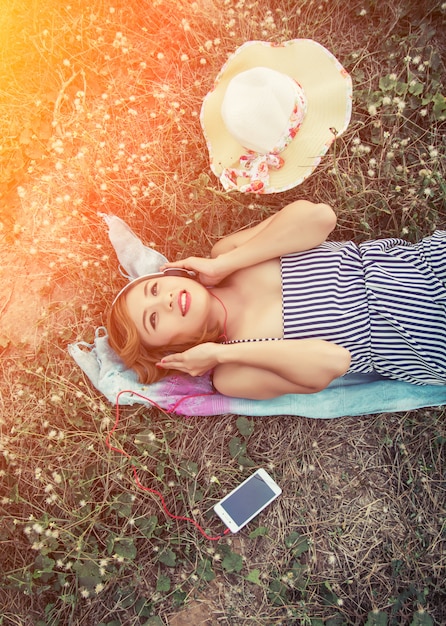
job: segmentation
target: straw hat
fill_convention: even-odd
[[[345,131],[350,120],[352,104],[352,84],[350,76],[335,57],[319,43],[308,39],[296,39],[280,44],[252,40],[239,47],[222,68],[216,79],[214,86],[203,101],[200,119],[209,150],[211,169],[220,179],[226,190],[237,189],[243,192],[270,193],[284,191],[300,184],[311,174],[336,137]]]

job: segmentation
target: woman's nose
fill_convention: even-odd
[[[164,306],[167,308],[165,309],[171,310],[173,307],[173,295],[171,292],[167,292],[165,295],[164,302]]]

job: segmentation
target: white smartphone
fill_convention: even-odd
[[[282,493],[281,489],[269,475],[265,470],[261,468],[245,480],[213,507],[216,513],[233,534],[237,532],[257,515],[269,504]]]

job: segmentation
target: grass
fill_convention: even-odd
[[[205,540],[190,524],[166,518],[156,497],[137,489],[127,459],[107,449],[105,439],[114,422],[114,409],[92,387],[66,353],[68,342],[92,339],[95,327],[103,324],[111,296],[123,283],[97,211],[118,213],[148,241],[174,259],[192,250],[205,254],[219,236],[261,220],[292,199],[304,197],[330,203],[338,213],[337,238],[404,236],[413,241],[446,224],[444,153],[445,3],[421,0],[240,1],[224,0],[134,0],[120,1],[4,0],[0,17],[0,183],[1,263],[3,288],[2,319],[36,285],[30,307],[36,309],[32,346],[1,330],[0,445],[0,624],[7,626],[212,624],[243,625],[435,625],[445,624],[445,409],[322,421],[286,416],[240,420],[234,415],[184,419],[141,408],[125,408],[114,439],[137,463],[144,484],[162,491],[169,509],[180,515],[191,515],[214,534],[222,529],[212,512],[213,504],[257,466],[267,467],[282,487],[284,495],[239,534],[216,543]],[[282,40],[309,36],[331,49],[353,76],[354,110],[350,127],[315,172],[301,187],[273,197],[225,195],[210,171],[198,117],[201,103],[227,55],[248,39]],[[25,334],[27,310],[16,307],[17,324]]]

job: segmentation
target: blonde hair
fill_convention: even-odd
[[[113,305],[108,316],[107,326],[109,343],[112,348],[121,358],[127,366],[135,371],[140,382],[146,384],[155,382],[176,370],[167,370],[156,367],[156,363],[168,354],[175,352],[182,352],[194,346],[207,341],[216,341],[221,335],[219,327],[211,328],[205,327],[201,335],[184,344],[168,345],[161,347],[151,347],[143,344],[138,334],[136,326],[130,317],[124,297],[120,297]]]

